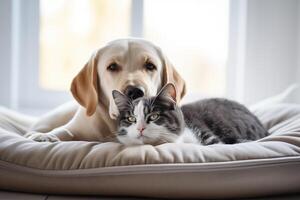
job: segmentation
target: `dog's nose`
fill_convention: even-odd
[[[140,97],[143,97],[144,96],[144,92],[139,88],[134,86],[128,86],[125,90],[125,95],[132,99],[136,99]]]

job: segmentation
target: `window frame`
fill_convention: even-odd
[[[229,11],[229,30],[228,37],[229,35],[228,42],[228,58],[226,68],[227,66],[226,75],[226,95],[227,97],[243,103],[245,100],[245,75],[247,40],[248,12],[247,14],[248,4],[248,0],[230,0]]]
[[[34,107],[36,109],[48,109],[58,105],[62,102],[69,100],[70,96],[67,92],[46,90],[39,87],[39,24],[40,20],[39,11],[39,0],[32,0],[28,1],[19,1],[19,32],[19,45],[18,47],[19,51],[17,60],[19,60],[18,67],[19,84],[18,101],[17,108],[24,109],[30,109]]]

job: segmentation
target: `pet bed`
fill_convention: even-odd
[[[0,113],[0,189],[14,191],[54,194],[131,196],[149,197],[184,198],[239,198],[300,192],[300,105],[280,104],[259,109],[255,112],[272,134],[268,137],[264,138],[259,141],[230,145],[221,145],[201,146],[193,144],[174,144],[170,143],[157,146],[143,145],[144,146],[125,147],[118,143],[106,143],[78,141],[51,143],[41,143],[32,141],[23,137],[27,129],[34,120],[28,117],[17,115],[3,108]]]

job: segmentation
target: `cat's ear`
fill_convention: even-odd
[[[124,108],[124,106],[128,105],[129,98],[125,95],[117,90],[113,90],[112,93],[113,98],[116,105],[119,111],[123,109],[121,108]]]
[[[157,97],[167,97],[174,101],[176,104],[176,89],[174,85],[175,84],[169,83],[167,83],[159,92],[157,95]]]

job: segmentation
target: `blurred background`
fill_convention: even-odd
[[[292,84],[300,82],[300,1],[292,0],[115,0],[0,0],[0,104],[25,113],[36,114],[43,113],[67,101],[72,99],[69,88],[71,80],[87,61],[93,51],[111,40],[127,37],[140,37],[151,41],[160,46],[187,82],[188,94],[185,101],[198,98],[217,96],[230,98],[249,105],[253,104],[263,99],[279,93]],[[288,101],[300,103],[300,95],[295,94]]]

